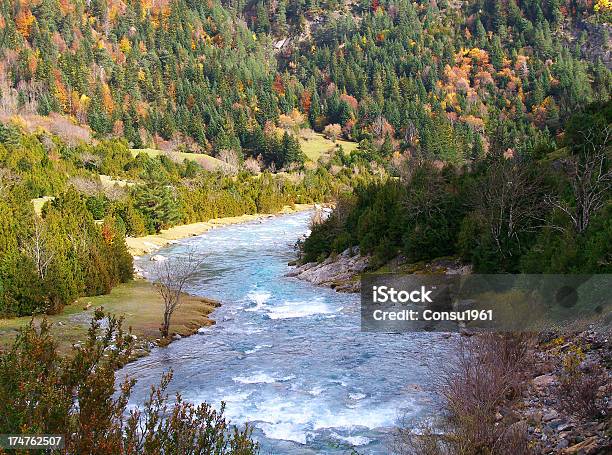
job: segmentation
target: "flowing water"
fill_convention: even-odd
[[[221,300],[222,306],[212,314],[217,325],[203,329],[196,335],[176,341],[167,347],[154,349],[150,355],[126,366],[118,377],[128,374],[138,379],[131,403],[140,406],[147,397],[150,385],[158,383],[163,372],[172,369],[174,374],[169,390],[170,394],[179,391],[186,400],[196,403],[208,402],[218,407],[223,400],[226,404],[226,415],[235,424],[252,423],[263,454],[348,454],[353,447],[361,454],[388,454],[389,430],[400,420],[422,419],[431,416],[434,398],[428,391],[431,373],[448,356],[449,342],[437,334],[377,334],[360,332],[359,299],[358,294],[344,294],[284,276],[290,269],[287,263],[295,258],[294,243],[307,231],[311,212],[302,212],[245,224],[222,227],[163,249],[158,254],[168,257],[177,257],[191,250],[207,257],[197,277],[189,283],[188,292]],[[145,270],[153,264],[145,257],[138,260],[138,265]]]

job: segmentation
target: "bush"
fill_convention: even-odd
[[[223,405],[218,412],[206,404],[198,406],[183,402],[179,394],[172,406],[165,391],[171,379],[171,373],[164,376],[159,387],[153,387],[148,399],[140,409],[128,411],[128,402],[135,380],[125,379],[117,390],[115,370],[129,359],[131,354],[133,337],[122,329],[121,320],[96,311],[83,346],[73,348],[68,356],[60,357],[48,323],[44,321],[37,327],[32,323],[20,332],[11,349],[0,355],[0,399],[3,404],[3,411],[0,415],[0,433],[61,434],[65,436],[65,448],[60,453],[73,454],[97,453],[148,454],[156,453],[195,454],[199,453],[249,455],[257,452],[257,445],[250,440],[251,429],[233,429],[223,415]]]
[[[395,452],[402,454],[427,454],[502,455],[526,455],[530,453],[527,428],[523,423],[496,419],[498,410],[520,396],[520,389],[529,368],[528,362],[531,339],[528,335],[501,334],[481,334],[462,341],[456,362],[443,370],[438,385],[439,392],[443,399],[444,412],[440,428],[428,428],[421,434],[415,433],[413,424],[397,429],[393,442]]]
[[[604,408],[603,404],[599,399],[599,392],[601,387],[606,387],[605,395],[612,391],[612,387],[609,383],[607,373],[598,365],[584,364],[585,354],[582,348],[574,345],[565,355],[562,362],[563,372],[560,377],[558,394],[563,409],[570,414],[574,414],[584,419],[598,418],[602,416],[601,412]]]

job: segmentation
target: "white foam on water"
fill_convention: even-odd
[[[307,317],[318,315],[328,315],[334,313],[334,312],[322,298],[318,298],[311,301],[287,301],[280,305],[267,307],[268,317],[273,320],[280,319]]]
[[[315,387],[314,387],[310,390],[308,392],[310,395],[315,396],[319,396],[325,389],[321,386],[317,386]]]
[[[369,429],[384,428],[389,428],[394,426],[399,417],[397,408],[390,403],[389,404],[367,408],[354,408],[346,407],[332,411],[328,409],[323,412],[319,411],[313,424],[313,430],[340,428],[350,430],[359,427],[365,427]]]
[[[272,296],[270,292],[263,290],[255,290],[248,293],[247,297],[251,302],[256,303],[254,307],[247,308],[245,311],[251,311],[249,312],[259,311],[265,308],[266,304]]]
[[[353,400],[360,400],[366,397],[367,395],[363,393],[349,393],[349,398]]]
[[[236,414],[228,417],[235,421],[249,421],[262,430],[267,438],[294,441],[302,444],[306,444],[310,436],[314,436],[320,430],[331,430],[338,434],[338,438],[354,446],[370,444],[371,439],[359,434],[360,431],[394,427],[398,419],[398,411],[393,402],[375,408],[367,409],[352,409],[345,407],[328,408],[329,404],[319,398],[312,398],[304,400],[289,400],[285,397],[276,395],[265,398],[253,407],[241,406],[241,410],[235,409]],[[339,434],[346,432],[347,436]]]
[[[240,403],[244,402],[244,400],[248,399],[252,393],[253,392],[238,392],[234,393],[231,393],[222,397],[221,400],[222,401],[226,403]]]
[[[288,381],[292,379],[295,379],[296,375],[289,375],[281,377],[275,377],[263,372],[259,372],[249,376],[237,376],[232,378],[235,382],[245,384],[256,384],[260,383],[269,384],[277,382],[281,382]]]
[[[337,433],[333,432],[332,431],[331,436],[341,441],[346,442],[352,446],[360,446],[369,444],[372,440],[364,436],[343,436]]]
[[[302,444],[306,444],[308,433],[303,431],[302,425],[295,425],[289,422],[280,422],[276,423],[260,423],[258,426],[263,432],[267,438],[274,439],[292,441]]]
[[[256,345],[253,349],[244,351],[246,355],[247,354],[251,354],[257,352],[262,349],[265,348],[270,348],[273,346],[269,344],[264,344],[262,345]]]

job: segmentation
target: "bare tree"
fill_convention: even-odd
[[[4,194],[6,192],[17,182],[19,181],[19,176],[13,172],[9,168],[0,167],[0,193]]]
[[[238,155],[236,151],[232,149],[222,149],[219,153],[217,158],[224,163],[222,167],[221,167],[224,173],[229,174],[236,174],[239,167],[239,159]]]
[[[535,222],[541,218],[544,205],[541,200],[541,182],[530,170],[526,164],[516,160],[500,160],[493,162],[489,171],[475,189],[472,199],[473,205],[481,219],[485,221],[490,235],[500,254],[506,257],[512,255],[512,250],[507,248],[507,244],[513,241],[520,242],[520,234],[532,231],[535,227]]]
[[[198,258],[193,250],[189,250],[186,255],[173,260],[166,259],[157,263],[154,269],[157,290],[163,301],[164,307],[163,319],[160,328],[162,337],[167,338],[169,334],[169,330],[172,316],[177,309],[181,305],[184,290],[190,279],[194,277],[204,260],[203,256]]]
[[[580,234],[586,231],[593,216],[608,203],[610,191],[612,187],[612,170],[609,165],[608,149],[612,131],[608,125],[602,133],[591,130],[579,133],[583,136],[583,153],[568,159],[565,164],[565,171],[569,179],[573,191],[574,205],[553,196],[547,196],[546,200],[549,205],[559,210],[568,217],[575,232]],[[557,230],[566,231],[563,226],[552,225]]]
[[[53,259],[53,253],[49,251],[47,244],[47,231],[45,223],[37,215],[34,220],[34,230],[27,240],[24,242],[23,249],[26,255],[33,260],[38,275],[40,279],[44,280],[49,266]]]

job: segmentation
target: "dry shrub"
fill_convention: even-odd
[[[222,171],[227,174],[236,174],[239,166],[239,158],[238,154],[235,150],[229,149],[222,149],[219,153],[217,158],[223,162]]]
[[[608,375],[600,366],[594,363],[584,362],[585,355],[581,347],[573,345],[563,358],[563,371],[559,379],[558,396],[562,409],[566,412],[585,419],[598,418],[602,416],[603,404],[600,399],[599,394],[601,387],[605,389],[603,395],[609,395],[612,389]]]
[[[401,454],[524,455],[531,453],[528,445],[527,428],[523,423],[499,418],[498,412],[518,397],[530,366],[528,359],[532,340],[531,336],[519,334],[481,334],[461,341],[456,361],[439,373],[437,387],[443,400],[444,416],[434,432],[431,427],[419,432],[411,428],[399,428],[393,438],[394,452]]]
[[[335,165],[331,165],[329,172],[334,176],[336,176],[342,172],[343,168],[342,166],[333,164]]]
[[[507,435],[509,428],[502,423],[496,421],[496,414],[499,408],[518,396],[528,368],[527,362],[530,339],[524,335],[502,334],[483,334],[467,339],[461,344],[456,364],[448,370],[441,384],[441,390],[448,412],[449,423],[455,431],[453,444],[461,448],[460,453],[511,453],[517,455],[524,452],[506,451],[509,437],[513,435],[511,446],[516,446],[516,430]]]
[[[245,169],[249,172],[256,175],[261,173],[262,168],[263,166],[263,162],[261,159],[261,154],[257,159],[250,157],[245,160],[243,164],[244,169]]]
[[[20,181],[20,176],[9,169],[8,168],[0,167],[0,193],[7,191],[15,184]]]
[[[431,426],[427,426],[422,430],[417,430],[403,423],[391,434],[390,448],[393,453],[399,455],[452,455],[451,448],[444,440],[444,436],[434,431]]]
[[[312,129],[308,128],[301,128],[299,132],[299,137],[304,140],[310,140],[315,138],[316,134]]]
[[[104,195],[111,201],[119,201],[127,196],[127,192],[125,187],[122,187],[116,184],[113,185],[105,186],[104,185],[103,190]]]
[[[342,127],[338,124],[330,124],[326,126],[325,127],[323,133],[326,138],[334,142],[335,142],[338,137],[342,134]]]
[[[75,176],[68,179],[68,184],[74,186],[78,192],[87,196],[94,196],[99,194],[102,190],[102,186],[99,180],[94,179],[89,177],[79,176]],[[85,160],[89,158],[81,156],[81,159]]]

